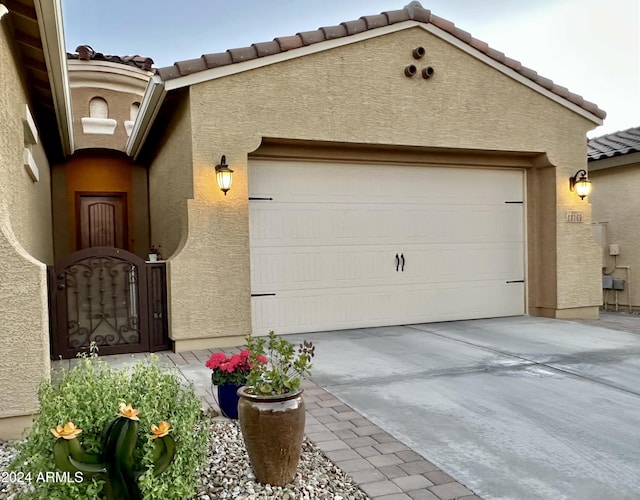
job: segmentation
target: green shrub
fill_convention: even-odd
[[[198,470],[206,459],[208,428],[201,411],[201,403],[195,395],[193,386],[185,386],[176,374],[160,367],[158,357],[153,355],[129,369],[117,370],[95,356],[81,358],[72,370],[63,370],[53,375],[53,383],[43,382],[39,390],[40,412],[26,440],[9,469],[31,475],[31,491],[21,493],[17,498],[52,499],[99,499],[103,496],[104,481],[85,477],[81,483],[36,481],[38,474],[57,470],[53,459],[53,446],[56,440],[49,429],[70,421],[83,430],[79,438],[87,452],[100,452],[101,430],[117,415],[119,402],[131,403],[139,410],[140,430],[134,456],[136,463],[148,468],[152,462],[153,441],[146,437],[151,434],[150,425],[170,421],[177,449],[173,463],[161,476],[153,477],[151,468],[140,477],[139,486],[145,499],[172,499],[187,498],[194,495],[199,476]]]

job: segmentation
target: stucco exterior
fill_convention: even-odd
[[[69,77],[73,107],[73,128],[75,140],[76,150],[91,148],[104,148],[123,151],[129,136],[125,123],[129,122],[129,128],[133,125],[132,106],[140,103],[151,73],[134,67],[121,64],[102,61],[69,60]],[[112,133],[87,133],[86,123],[83,127],[83,119],[90,118],[90,101],[95,98],[103,99],[107,105],[108,118],[115,121],[115,126]]]
[[[554,317],[596,316],[600,301],[599,250],[590,233],[590,206],[568,190],[568,179],[577,169],[586,167],[586,133],[594,123],[509,77],[419,26],[190,86],[189,101],[192,135],[194,198],[188,202],[188,230],[179,253],[172,258],[170,287],[172,296],[171,333],[177,348],[233,343],[250,332],[250,300],[247,169],[249,155],[258,149],[264,137],[340,144],[345,143],[421,147],[425,153],[442,148],[464,151],[478,150],[527,153],[532,158],[528,164],[527,191],[529,274],[529,313]],[[429,80],[404,77],[403,68],[413,62],[411,51],[418,46],[426,47],[425,63],[435,68],[435,76]],[[233,187],[226,197],[216,188],[214,167],[223,153],[234,172]],[[581,211],[583,223],[567,223],[567,211]],[[189,295],[194,281],[208,285]]]
[[[594,186],[590,198],[593,208],[593,223],[600,227],[602,236],[602,260],[603,272],[616,278],[625,280],[625,289],[616,293],[612,290],[606,291],[605,299],[611,308],[615,307],[617,294],[618,307],[627,310],[630,304],[633,309],[640,307],[640,234],[637,229],[636,224],[638,209],[637,187],[640,183],[640,152],[632,154],[590,162],[589,176]],[[618,257],[609,255],[609,244],[619,244],[619,253]]]
[[[37,412],[37,388],[42,379],[48,378],[50,373],[47,303],[46,265],[53,262],[53,253],[50,204],[50,185],[49,166],[40,142],[30,148],[40,175],[38,183],[33,181],[24,166],[25,135],[23,122],[29,100],[20,70],[20,63],[13,50],[10,33],[5,21],[0,21],[0,72],[2,79],[0,90],[0,162],[0,252],[0,322],[0,350],[2,354],[0,361],[0,438],[17,437],[30,420],[29,415]]]

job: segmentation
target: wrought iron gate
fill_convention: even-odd
[[[86,351],[92,341],[98,344],[100,355],[156,351],[169,348],[166,307],[166,271],[164,263],[147,263],[135,255],[124,250],[110,247],[93,247],[79,251],[64,258],[51,269],[49,282],[51,305],[52,354],[56,358],[75,357],[78,352]]]

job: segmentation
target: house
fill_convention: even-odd
[[[631,310],[640,306],[640,283],[637,278],[640,267],[640,236],[635,227],[638,211],[636,186],[640,179],[640,126],[591,139],[588,143],[588,155],[589,175],[594,187],[590,200],[593,208],[592,221],[602,248],[603,296],[605,308]]]
[[[53,207],[44,242],[31,243],[38,233],[24,217],[25,201],[0,205],[3,218],[19,228],[14,238],[4,225],[1,240],[13,257],[0,271],[5,294],[16,293],[22,302],[0,302],[1,332],[3,389],[21,388],[2,405],[0,427],[10,420],[16,429],[36,410],[36,384],[48,371],[48,352],[69,356],[95,339],[106,352],[161,348],[165,341],[178,351],[238,345],[248,333],[292,333],[527,314],[558,318],[597,317],[601,299],[600,250],[592,237],[590,204],[569,189],[569,179],[586,167],[585,135],[606,117],[602,110],[413,2],[401,9],[176,63],[151,73],[148,59],[112,59],[84,45],[62,65],[61,81],[69,86],[66,117],[55,132],[73,143],[47,164],[46,188],[36,202]],[[20,15],[18,2],[5,2],[12,13],[3,22],[2,63],[18,74],[25,71],[26,56],[16,58],[9,31]],[[27,137],[14,128],[2,132],[17,154],[2,160],[0,176],[15,175]],[[232,170],[233,184],[223,192],[216,183],[217,170]],[[160,245],[166,263],[145,262],[149,244]],[[14,196],[23,197],[33,186],[21,170]],[[28,357],[28,378],[16,368]],[[0,96],[2,113],[11,104]],[[49,265],[49,291],[44,266]]]

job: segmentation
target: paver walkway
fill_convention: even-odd
[[[373,500],[478,500],[480,497],[416,453],[316,384],[311,380],[304,380],[306,415],[305,434],[331,461],[351,476],[363,491]],[[219,409],[212,395],[210,387],[210,371],[203,365],[214,350],[201,350],[181,353],[163,352],[156,353],[164,364],[176,367],[186,379],[194,383],[197,395],[203,400],[203,409]],[[100,357],[114,366],[122,366],[134,363],[148,355],[148,353]],[[61,360],[53,363],[54,367],[63,366],[67,368],[75,364],[75,360]],[[236,350],[224,349],[228,354]]]

